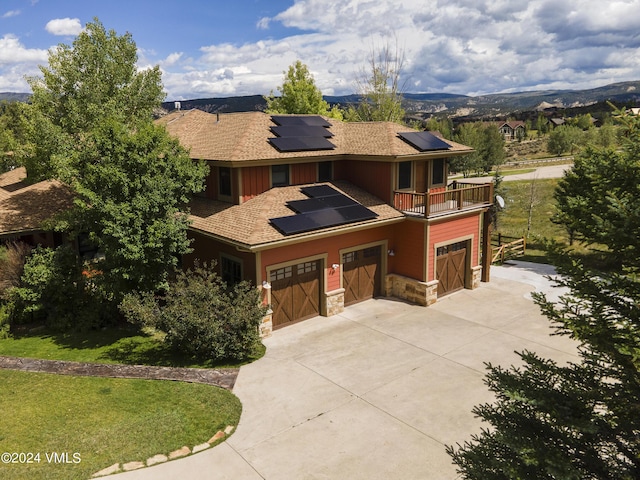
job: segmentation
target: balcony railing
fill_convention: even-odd
[[[493,184],[477,184],[454,182],[445,189],[424,193],[394,192],[394,207],[404,213],[430,217],[454,213],[463,210],[490,206],[493,202]]]

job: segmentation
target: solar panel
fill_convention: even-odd
[[[378,214],[359,204],[336,208],[330,208],[289,216],[274,218],[269,220],[273,225],[284,234],[288,235],[352,223],[376,218]]]
[[[335,148],[335,145],[323,137],[277,137],[268,139],[271,144],[281,152],[311,151],[320,150],[330,150]]]
[[[326,128],[319,126],[295,125],[286,125],[284,126],[275,126],[270,128],[272,132],[279,137],[322,137],[329,138],[334,135]]]
[[[287,202],[287,206],[288,206],[298,213],[304,213],[323,209],[349,206],[354,205],[358,205],[358,203],[345,195],[340,194],[326,197],[310,198],[309,199],[297,200]]]
[[[425,131],[419,132],[409,132],[399,133],[398,136],[420,151],[448,150],[452,147],[443,140],[429,132]]]
[[[300,191],[311,198],[324,197],[335,195],[341,195],[341,193],[335,189],[328,185],[313,185],[315,186],[305,187],[301,188]]]
[[[312,126],[329,127],[332,125],[320,116],[306,115],[302,116],[290,115],[275,115],[271,117],[272,121],[279,125],[283,126],[287,125],[304,126]]]

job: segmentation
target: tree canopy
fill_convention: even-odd
[[[404,61],[404,53],[396,47],[392,48],[388,43],[378,50],[372,49],[365,66],[361,70],[357,85],[360,101],[357,106],[349,108],[345,116],[346,121],[386,121],[404,123],[405,111],[402,105],[402,92],[401,77]]]
[[[298,59],[284,74],[283,84],[277,88],[281,94],[278,98],[271,92],[270,96],[265,97],[267,104],[266,112],[273,114],[316,114],[341,119],[342,115],[341,111],[336,107],[331,108],[327,102],[323,99],[322,92],[316,87],[314,79],[309,71],[307,66]]]
[[[33,100],[29,110],[30,127],[28,136],[30,148],[26,149],[24,161],[30,179],[58,178],[72,187],[76,195],[74,208],[59,220],[56,228],[77,236],[86,234],[103,258],[95,268],[101,273],[94,278],[93,284],[104,288],[106,298],[117,301],[130,289],[154,290],[164,284],[169,273],[177,263],[178,255],[188,252],[186,206],[190,194],[202,190],[206,167],[191,160],[187,151],[161,127],[153,123],[152,113],[164,97],[159,67],[138,72],[136,46],[129,33],[119,36],[112,30],[108,32],[96,18],[70,45],[60,45],[49,54],[49,66],[40,68],[44,77],[29,79],[33,92]]]
[[[557,194],[560,222],[570,222],[586,243],[603,243],[602,255],[617,260],[618,268],[611,271],[598,271],[590,269],[564,249],[555,249],[554,258],[561,276],[558,283],[569,288],[570,293],[556,303],[549,302],[543,295],[536,295],[536,301],[559,333],[575,339],[580,346],[578,362],[561,365],[530,352],[520,353],[525,366],[505,368],[490,365],[486,383],[496,396],[496,402],[475,407],[474,413],[491,425],[470,441],[448,449],[463,478],[483,480],[532,479],[614,479],[628,480],[640,478],[640,304],[638,212],[632,198],[637,199],[640,145],[640,119],[618,112],[628,137],[623,152],[588,148],[561,182]]]

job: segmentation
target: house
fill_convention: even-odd
[[[503,136],[506,141],[511,141],[525,138],[526,130],[526,126],[524,122],[520,121],[508,121],[510,122],[505,122],[498,125],[498,129]]]
[[[548,124],[551,128],[555,128],[557,127],[566,124],[565,119],[561,118],[557,118],[553,117],[555,118],[551,118],[548,120]]]
[[[426,306],[443,296],[462,288],[475,288],[482,279],[488,281],[490,256],[488,211],[493,201],[492,184],[476,185],[447,181],[447,159],[472,152],[471,148],[438,137],[430,132],[416,132],[403,125],[388,122],[348,123],[313,115],[273,115],[257,112],[213,115],[197,110],[177,111],[157,120],[190,151],[192,159],[206,161],[210,167],[205,191],[192,201],[190,212],[193,253],[184,258],[185,266],[197,259],[217,263],[221,276],[230,283],[248,279],[261,290],[264,302],[271,307],[260,331],[266,336],[274,329],[318,315],[332,316],[354,303],[377,296],[393,296]]]
[[[57,214],[68,209],[72,205],[73,197],[71,190],[57,180],[46,180],[31,185],[26,182],[26,171],[24,167],[20,167],[0,175],[0,243],[18,241],[26,243],[32,246],[40,245],[48,247],[56,247],[63,243],[62,234],[50,230],[46,223]]]

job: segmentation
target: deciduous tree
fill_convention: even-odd
[[[342,119],[342,113],[339,108],[335,107],[331,108],[328,103],[324,100],[321,92],[315,84],[314,78],[309,71],[307,66],[298,59],[285,73],[282,86],[277,87],[280,94],[277,98],[272,91],[265,99],[267,103],[266,112],[274,114],[314,114],[327,116],[335,118]]]
[[[357,80],[357,89],[360,96],[360,103],[355,107],[350,107],[344,118],[349,121],[386,121],[404,123],[405,111],[402,105],[402,94],[401,75],[404,63],[404,53],[397,45],[393,47],[388,43],[378,50],[372,49],[367,61],[367,65],[363,67]]]
[[[30,179],[57,178],[72,186],[76,194],[75,206],[56,227],[77,234],[87,234],[104,258],[96,268],[102,274],[95,278],[94,285],[105,287],[105,297],[116,302],[130,289],[152,290],[163,285],[168,274],[177,263],[178,256],[188,251],[186,207],[189,194],[202,189],[206,167],[191,161],[187,151],[162,128],[153,124],[152,113],[164,97],[159,68],[138,71],[136,47],[130,34],[119,36],[112,30],[108,32],[96,18],[70,45],[60,45],[49,54],[49,65],[41,68],[43,76],[28,79],[34,93],[31,109],[30,149],[26,150],[25,161]]]

